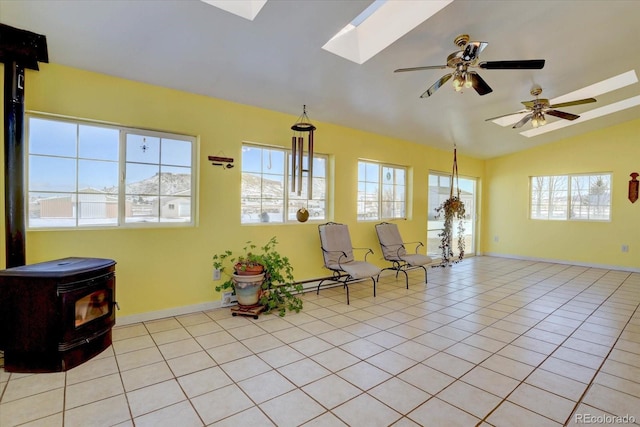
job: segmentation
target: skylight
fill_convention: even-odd
[[[410,1],[398,1],[376,0],[360,14],[341,30],[324,45],[323,49],[356,63],[362,64],[423,22],[448,5],[452,0]]]
[[[206,3],[246,19],[253,21],[264,5],[266,4],[267,0],[200,0]]]
[[[354,27],[358,26],[367,19],[385,3],[389,0],[376,0],[372,3],[357,16],[351,21],[350,25]]]

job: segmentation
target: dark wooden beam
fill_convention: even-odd
[[[39,70],[38,62],[48,63],[48,52],[47,48],[46,37],[32,32],[5,25],[0,23],[0,62],[7,64],[13,62],[17,63],[24,68],[36,70]]]

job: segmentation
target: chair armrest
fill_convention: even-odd
[[[364,256],[364,259],[366,262],[368,254],[372,254],[375,252],[370,248],[355,248],[354,246],[353,250],[365,250],[367,251]]]
[[[405,244],[414,244],[416,245],[415,249],[415,253],[417,254],[420,247],[425,245],[422,242],[418,241],[414,242],[408,242]]]
[[[343,251],[332,251],[326,250],[323,248],[321,248],[323,252],[330,253],[339,253],[341,254],[337,261],[338,263],[338,265],[342,270],[341,259],[347,256],[345,252]]]

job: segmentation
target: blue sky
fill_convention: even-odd
[[[29,191],[58,191],[65,192],[74,191],[90,187],[98,189],[118,187],[119,175],[120,130],[115,128],[77,124],[68,122],[31,117],[28,124],[29,140]],[[161,138],[128,133],[126,143],[127,183],[136,182],[152,177],[159,172],[158,163],[163,162],[162,171],[173,173],[190,173],[191,157],[191,142]],[[78,177],[76,189],[76,168]]]

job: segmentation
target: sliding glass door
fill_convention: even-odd
[[[441,256],[440,241],[439,235],[442,231],[444,220],[443,218],[436,218],[437,213],[435,209],[440,206],[442,202],[449,198],[451,185],[451,175],[432,171],[429,175],[429,179],[427,239],[427,253],[431,256]],[[477,180],[474,178],[460,177],[458,183],[460,190],[460,198],[464,202],[466,211],[464,220],[465,236],[465,256],[471,255],[475,254],[476,230],[476,206],[477,192],[476,188]],[[458,253],[457,245],[454,245],[454,256],[457,257]],[[454,232],[457,237],[457,221],[454,225]],[[454,189],[454,196],[457,192],[457,185]]]

